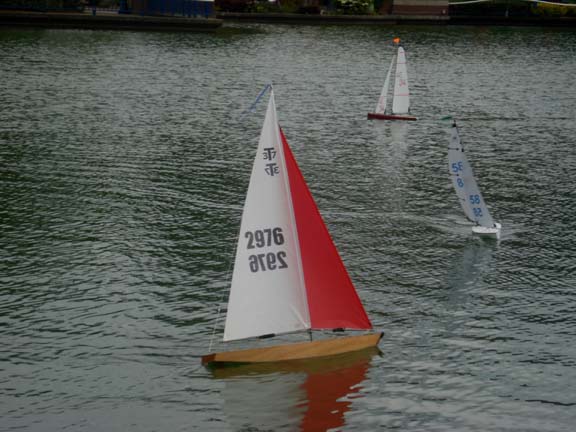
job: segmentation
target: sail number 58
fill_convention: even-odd
[[[451,164],[451,166],[452,172],[457,173],[461,171],[463,171],[463,162],[461,161],[457,162],[455,162]]]

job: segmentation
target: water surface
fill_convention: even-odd
[[[52,431],[219,431],[262,430],[571,431],[576,420],[575,284],[576,137],[576,33],[570,30],[455,27],[255,26],[253,31],[209,35],[53,30],[0,30],[0,414],[3,430]],[[224,377],[199,366],[200,356],[207,353],[219,304],[225,303],[241,211],[266,104],[262,102],[252,114],[241,116],[263,86],[273,81],[280,121],[374,326],[385,331],[380,352],[334,360],[329,366],[307,365],[295,370],[247,369]],[[446,158],[450,124],[439,118],[455,115],[485,198],[504,231],[500,242],[485,242],[473,237],[451,187]],[[404,40],[417,122],[405,124],[366,121],[366,113],[374,108],[393,51],[389,43],[394,35]]]

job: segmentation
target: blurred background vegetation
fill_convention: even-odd
[[[60,11],[81,11],[84,6],[84,0],[0,0],[0,9],[24,10],[45,11],[57,10]]]
[[[464,0],[455,0],[450,4],[449,13],[450,16],[471,16],[500,17],[504,16],[517,17],[551,17],[576,16],[576,1],[566,2],[569,5],[571,2],[575,6],[561,6],[542,3],[537,3],[521,0],[497,0],[479,3],[457,5],[458,1],[466,1]],[[550,0],[555,2],[556,0]]]
[[[215,0],[214,4],[216,11],[225,12],[322,14],[337,15],[364,15],[385,14],[392,10],[391,1],[383,0],[234,0]],[[522,0],[496,0],[479,3],[458,5],[455,0],[449,8],[449,16],[467,16],[500,17],[504,16],[517,17],[540,17],[545,18],[576,17],[576,0],[565,0],[568,6],[540,3],[535,3]],[[94,6],[100,9],[109,9],[114,10],[120,7],[120,0],[0,0],[0,9],[17,10],[48,11],[81,11],[85,8]],[[164,2],[167,6],[177,0],[147,0],[147,4],[155,11],[161,10]],[[128,7],[132,2],[137,0],[128,0]],[[390,7],[384,7],[388,2]]]

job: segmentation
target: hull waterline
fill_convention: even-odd
[[[408,115],[398,115],[386,114],[372,113],[368,113],[366,117],[370,120],[395,120],[412,121],[416,121],[417,119],[416,117]]]
[[[497,223],[495,223],[495,227],[490,227],[476,226],[472,227],[472,229],[473,233],[484,237],[488,237],[498,239],[500,238],[501,224]]]
[[[216,366],[220,364],[239,363],[255,363],[276,362],[306,359],[329,356],[362,350],[367,348],[376,346],[384,333],[380,332],[366,335],[343,337],[300,343],[287,344],[261,348],[215,353],[203,356],[201,363],[205,365]]]

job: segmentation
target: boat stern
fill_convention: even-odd
[[[474,226],[472,227],[472,231],[473,233],[481,236],[495,238],[495,239],[499,239],[500,238],[501,228],[501,224],[497,223],[496,222],[494,227]]]

